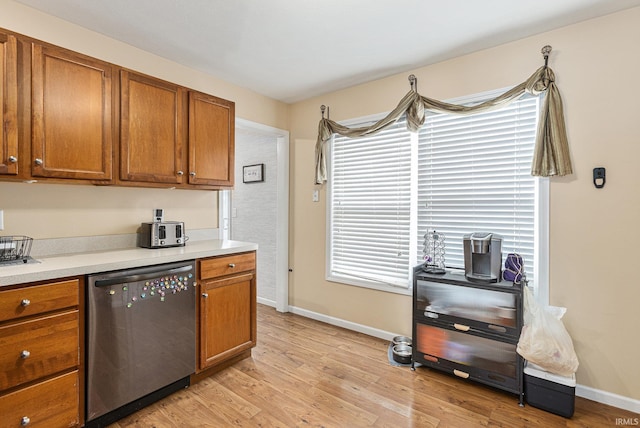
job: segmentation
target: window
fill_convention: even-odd
[[[408,267],[414,263],[411,253],[411,220],[412,152],[411,136],[403,119],[390,127],[373,136],[356,139],[335,136],[331,149],[330,208],[330,246],[330,276],[353,282],[362,281],[407,287]]]
[[[530,175],[540,98],[527,96],[500,110],[464,116],[431,113],[418,133],[407,133],[404,119],[376,135],[354,139],[336,135],[330,145],[328,195],[328,280],[382,289],[409,290],[413,266],[422,262],[424,234],[430,229],[446,235],[446,267],[463,269],[463,235],[474,232],[495,232],[503,237],[502,256],[515,251],[523,256],[528,278],[533,281],[546,258],[539,255],[546,247],[546,238],[540,238],[546,228],[546,205],[545,180]],[[495,97],[495,93],[453,102],[460,104],[469,104]],[[349,125],[361,126],[373,121],[360,120]]]

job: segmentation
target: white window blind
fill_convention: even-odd
[[[333,140],[331,149],[330,204],[329,275],[401,286],[406,288],[409,280],[409,267],[414,261],[410,236],[411,194],[412,175],[411,160],[411,134],[406,131],[406,121],[402,120],[376,135],[354,139],[336,135]]]
[[[509,253],[518,253],[523,256],[528,276],[532,278],[534,255],[534,237],[536,180],[530,173],[537,124],[539,97],[526,97],[501,110],[466,117],[442,114],[430,115],[419,133],[418,223],[419,251],[422,255],[422,239],[426,230],[435,230],[446,235],[446,267],[464,268],[463,251],[463,235],[475,232],[492,232],[503,236],[502,248],[503,258]]]
[[[463,249],[463,235],[475,232],[492,232],[503,236],[503,260],[507,253],[515,252],[523,256],[528,279],[533,279],[536,236],[537,179],[530,174],[539,109],[539,97],[527,96],[500,110],[467,116],[428,113],[425,124],[417,134],[408,133],[404,119],[376,135],[359,138],[351,138],[335,135],[330,147],[328,194],[328,279],[358,285],[375,287],[389,285],[406,289],[410,286],[413,267],[422,262],[424,234],[430,229],[446,234],[445,265],[450,268],[464,268]],[[468,98],[467,102],[481,102],[496,95],[488,94],[483,97]],[[362,126],[368,124],[363,120],[350,126]],[[460,105],[466,100],[455,100]]]

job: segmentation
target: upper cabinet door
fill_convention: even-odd
[[[197,92],[189,91],[189,184],[229,187],[234,186],[234,154],[235,106],[233,102]]]
[[[15,37],[13,36],[0,33],[0,148],[0,174],[15,175],[18,173],[18,151],[17,110],[18,106],[17,97],[17,42]]]
[[[32,160],[31,176],[66,178],[106,181],[112,180],[113,137],[112,104],[112,65],[86,56],[59,48],[32,44]]]
[[[185,97],[184,89],[174,84],[128,71],[121,70],[120,161],[120,179],[124,181],[158,183],[181,184],[184,176],[183,155],[185,140],[186,112],[184,111]]]

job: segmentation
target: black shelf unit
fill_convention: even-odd
[[[517,394],[521,407],[524,402],[523,367],[524,361],[515,350],[523,323],[522,286],[503,281],[492,283],[467,280],[462,271],[442,274],[430,274],[423,271],[421,265],[414,268],[413,277],[413,325],[412,370],[416,363],[453,374],[461,378],[474,381]]]

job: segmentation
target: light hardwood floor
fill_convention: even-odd
[[[253,349],[252,356],[182,391],[176,393],[114,424],[108,428],[133,427],[307,427],[465,427],[615,427],[640,415],[577,397],[574,417],[567,419],[529,406],[519,407],[517,396],[425,368],[412,371],[407,367],[390,366],[386,355],[389,342],[291,314],[281,314],[269,307],[258,304],[258,346]]]

